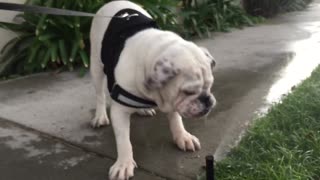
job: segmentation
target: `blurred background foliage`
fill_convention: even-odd
[[[8,23],[0,22],[0,27],[15,32],[16,36],[5,45],[1,51],[0,62],[0,78],[7,78],[12,76],[29,74],[48,70],[58,72],[64,70],[73,70],[77,68],[81,74],[85,73],[89,65],[89,32],[92,18],[84,17],[71,17],[47,15],[28,13],[22,13],[15,18],[21,23]],[[257,13],[257,6],[259,10],[260,4],[258,5],[253,2],[268,1],[281,1],[282,7],[293,7],[289,0],[244,0],[244,4],[248,13],[237,3],[233,0],[133,0],[133,2],[140,4],[152,15],[159,25],[161,29],[173,31],[188,39],[195,37],[206,37],[211,36],[211,31],[228,31],[232,28],[240,28],[244,26],[251,26],[264,20],[259,16],[256,17],[251,15],[265,15],[262,13]],[[75,1],[65,0],[53,1],[55,0],[28,0],[27,4],[89,12],[93,13],[110,0],[79,0]]]
[[[296,11],[305,9],[312,0],[243,0],[243,3],[245,8],[248,13],[252,15],[257,16],[271,17],[279,13],[284,12]]]

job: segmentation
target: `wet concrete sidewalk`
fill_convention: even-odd
[[[259,26],[236,30],[229,33],[215,33],[213,39],[199,40],[198,44],[208,47],[217,60],[217,67],[215,71],[215,82],[213,90],[218,101],[218,107],[206,119],[189,121],[185,121],[186,128],[200,139],[202,144],[202,150],[194,153],[187,153],[179,151],[172,142],[165,114],[159,113],[154,118],[134,116],[131,127],[131,137],[135,159],[139,166],[135,173],[135,179],[140,180],[174,179],[178,180],[195,179],[204,164],[204,157],[208,154],[214,154],[218,160],[228,151],[230,145],[234,144],[249,122],[260,113],[264,113],[270,103],[277,102],[283,93],[287,93],[294,86],[307,77],[320,61],[320,57],[317,52],[320,47],[320,1],[316,1],[307,11],[290,13],[273,19]],[[0,165],[1,179],[19,180],[24,179],[86,179],[98,180],[107,178],[108,169],[116,157],[116,152],[113,132],[110,126],[96,130],[90,129],[89,122],[93,116],[95,105],[94,90],[88,75],[83,78],[79,78],[76,73],[63,73],[55,75],[46,73],[18,79],[0,82],[0,138]]]

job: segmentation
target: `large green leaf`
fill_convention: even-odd
[[[2,50],[3,56],[7,59],[0,61],[0,63],[5,64],[2,68],[6,75],[11,74],[24,74],[37,72],[50,69],[66,69],[73,70],[74,67],[80,67],[87,68],[89,64],[89,34],[92,18],[82,17],[73,17],[46,15],[30,13],[23,13],[16,16],[23,21],[21,24],[8,23],[0,22],[0,28],[4,28],[16,33],[17,37],[13,38]],[[233,4],[231,0],[210,0],[200,1],[190,0],[188,6],[183,6],[185,0],[132,0],[144,7],[153,17],[157,22],[161,29],[163,29],[175,31],[185,37],[210,35],[210,31],[224,31],[230,27],[246,25],[251,25],[260,21],[255,18],[246,15],[244,11],[239,7]],[[63,0],[56,1],[52,0],[27,0],[26,4],[32,4],[42,6],[68,9],[72,10],[90,12],[97,12],[98,9],[111,0],[79,0],[75,1]],[[15,53],[17,48],[19,53]]]

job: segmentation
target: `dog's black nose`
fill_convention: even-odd
[[[213,97],[212,99],[211,96],[210,96],[206,94],[201,94],[198,99],[200,99],[198,100],[206,106],[204,107],[211,107],[214,103]]]

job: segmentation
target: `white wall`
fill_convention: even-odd
[[[5,44],[7,42],[14,37],[14,33],[12,32],[10,32],[1,28],[0,29],[0,49],[2,49],[2,48]],[[12,22],[12,21],[14,17],[17,13],[18,12],[8,11],[0,10],[0,21],[3,22]],[[24,0],[1,0],[1,2],[19,3],[22,3],[26,1]]]

